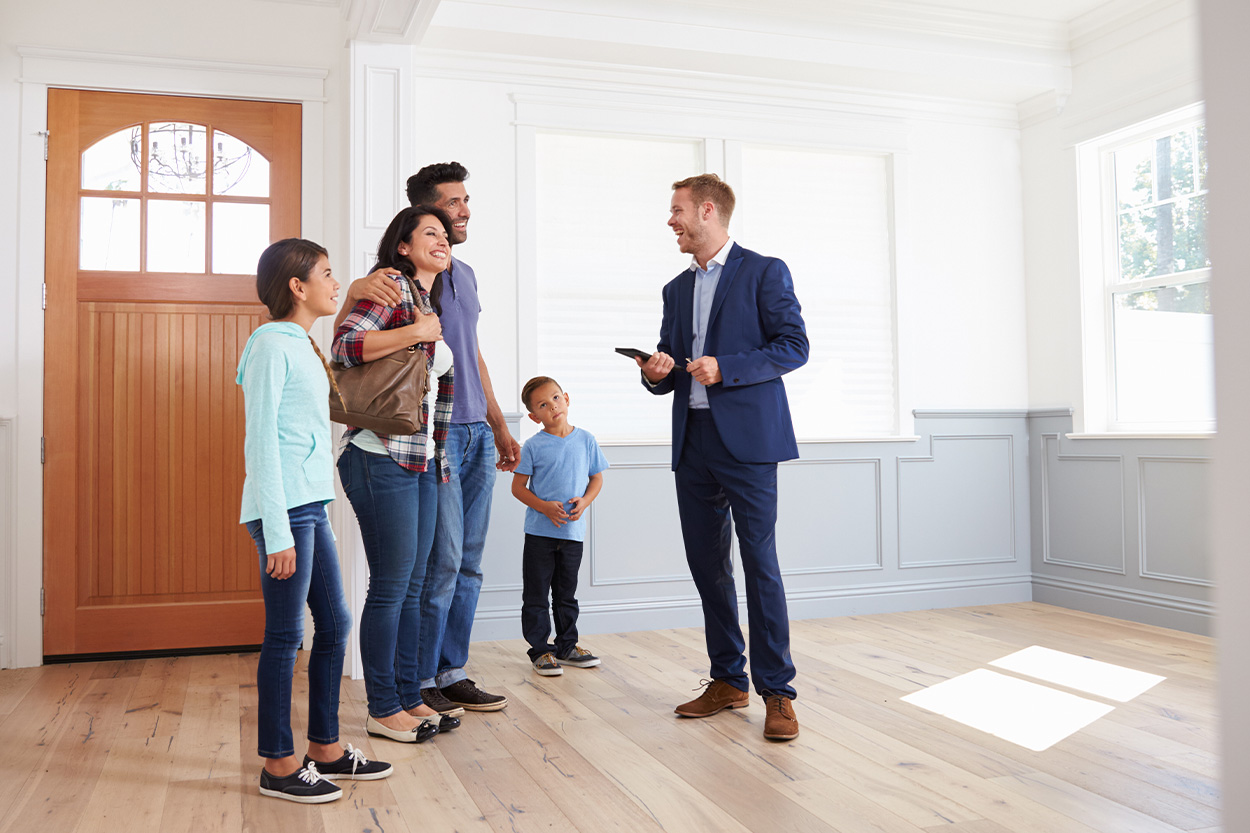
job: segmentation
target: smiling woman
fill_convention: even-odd
[[[441,309],[442,272],[450,258],[451,221],[443,211],[429,205],[400,210],[380,240],[374,270],[395,281],[399,302],[393,306],[360,299],[336,330],[333,357],[348,367],[376,360],[402,349],[419,348],[425,352],[429,378],[441,377],[432,431],[428,404],[423,403],[420,427],[413,435],[378,434],[355,426],[344,432],[338,466],[342,483],[360,524],[370,576],[360,627],[360,647],[369,709],[368,734],[404,742],[422,742],[459,724],[455,714],[445,714],[436,726],[425,718],[438,716],[423,700],[419,681],[434,674],[418,662],[422,598],[433,537],[437,480],[421,476],[433,460],[439,480],[447,483],[449,470],[443,447],[452,404],[452,355],[442,339],[437,314]]]

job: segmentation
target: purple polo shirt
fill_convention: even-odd
[[[452,267],[444,275],[445,284],[441,299],[442,312],[439,318],[445,343],[451,348],[454,359],[455,385],[451,423],[460,424],[486,421],[486,403],[479,370],[478,354],[477,326],[481,309],[478,293],[476,277],[471,267],[452,256]]]

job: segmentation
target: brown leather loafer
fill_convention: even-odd
[[[706,688],[699,697],[675,708],[675,713],[683,717],[700,718],[714,715],[725,709],[743,708],[749,704],[749,692],[741,691],[723,680],[714,680],[706,684]]]
[[[778,741],[785,741],[792,740],[798,737],[799,731],[798,721],[793,708],[792,700],[782,695],[770,695],[765,698],[767,712],[763,734],[766,739]]]

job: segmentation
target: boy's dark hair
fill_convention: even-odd
[[[428,204],[436,203],[439,197],[437,186],[449,182],[463,183],[469,176],[469,172],[462,164],[453,161],[445,163],[437,163],[425,166],[407,180],[407,195],[411,205]]]
[[[537,376],[526,382],[522,389],[521,396],[523,403],[529,412],[533,412],[530,400],[533,394],[540,388],[548,384],[553,384],[562,391],[562,388],[556,380],[546,376]]]

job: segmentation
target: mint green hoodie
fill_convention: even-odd
[[[304,328],[292,322],[268,322],[253,331],[240,359],[236,381],[244,391],[246,427],[244,450],[246,475],[243,489],[240,523],[261,519],[267,553],[276,553],[294,546],[287,510],[314,502],[327,503],[334,499],[333,464],[328,404],[329,380]]]

